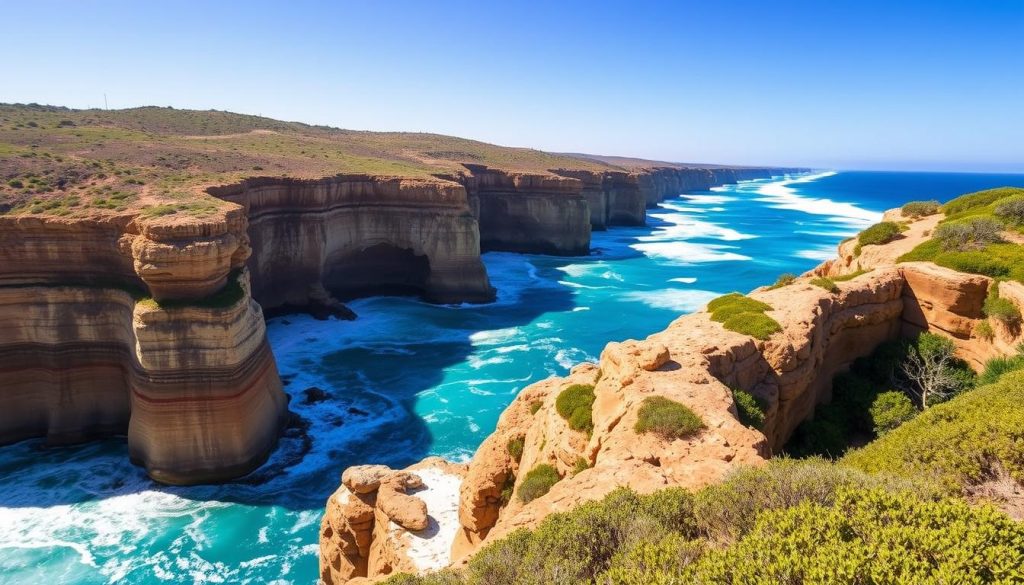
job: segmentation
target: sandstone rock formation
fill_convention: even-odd
[[[495,298],[480,257],[479,229],[469,207],[466,191],[457,183],[441,180],[418,180],[358,175],[344,175],[316,181],[272,179],[249,179],[240,184],[210,189],[215,196],[242,205],[249,219],[249,234],[254,252],[249,264],[253,274],[254,296],[267,310],[287,305],[302,307],[323,296],[321,290],[342,299],[384,292],[413,292],[438,303],[485,302]]]
[[[194,483],[218,481],[241,475],[261,464],[274,446],[285,416],[286,401],[266,338],[261,308],[249,297],[249,276],[243,265],[249,254],[243,213],[234,207],[205,221],[187,225],[137,218],[90,222],[16,217],[0,217],[0,326],[6,333],[0,343],[0,360],[4,391],[0,395],[0,443],[42,435],[51,443],[75,442],[101,435],[127,434],[131,458],[156,479],[168,483]]]
[[[871,262],[870,270],[837,284],[837,293],[809,283],[814,274],[850,274],[865,269],[842,258],[826,263],[788,286],[755,290],[751,296],[772,306],[768,313],[783,329],[763,341],[726,330],[703,311],[681,317],[664,330],[642,340],[607,344],[598,364],[580,364],[566,377],[549,379],[527,386],[501,415],[496,429],[478,449],[465,474],[457,501],[459,530],[452,544],[452,558],[459,561],[486,543],[521,527],[533,527],[549,514],[570,509],[586,501],[599,499],[621,485],[644,493],[668,486],[699,487],[718,480],[735,465],[756,465],[780,450],[798,425],[813,414],[816,405],[831,400],[832,377],[885,341],[927,330],[952,337],[963,357],[978,368],[986,358],[1014,352],[1022,334],[999,326],[994,339],[978,339],[974,333],[991,279],[946,269],[930,263],[894,263],[899,251],[923,241],[938,219],[926,218],[911,223],[903,239],[861,255]],[[669,440],[634,430],[641,402],[650,396],[662,396],[683,404],[699,415],[706,427],[690,438]],[[559,393],[575,384],[593,385],[595,397],[592,409],[593,432],[574,431],[554,406]],[[546,493],[527,503],[514,496],[529,471],[542,463],[554,467],[561,479]],[[745,427],[739,422],[731,389],[745,389],[766,404],[766,420],[760,431]],[[1018,283],[1000,283],[1000,295],[1024,307],[1024,288]],[[332,559],[338,544],[321,539],[321,559]],[[522,443],[520,460],[508,445]],[[378,575],[369,563],[367,575]]]
[[[450,563],[452,543],[459,528],[457,512],[457,497],[467,466],[448,463],[438,458],[429,458],[411,467],[398,471],[379,465],[353,467],[346,470],[342,478],[342,484],[328,500],[327,509],[321,523],[321,546],[320,569],[321,580],[328,585],[346,583],[362,577],[387,575],[393,572],[420,572],[439,569]]]

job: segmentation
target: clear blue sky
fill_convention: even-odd
[[[817,167],[1024,171],[1024,0],[751,2],[508,2],[384,1],[336,2],[136,2],[35,0],[3,3],[4,26],[0,39],[0,101],[45,103],[78,107],[102,106],[105,92],[111,108],[151,105],[228,110],[357,129],[429,131],[555,151],[582,151],[679,161],[808,165]]]

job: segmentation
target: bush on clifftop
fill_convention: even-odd
[[[920,217],[929,216],[938,213],[939,209],[939,203],[935,200],[927,201],[912,201],[907,203],[902,206],[901,211],[903,216],[916,218]]]
[[[745,426],[761,430],[765,421],[765,417],[764,406],[760,400],[748,392],[734,388],[733,393],[733,398],[737,408],[739,421]]]
[[[688,437],[696,433],[705,427],[702,419],[685,405],[660,396],[647,397],[641,404],[634,430],[638,433],[646,433],[650,432],[669,440]]]
[[[521,502],[527,503],[546,494],[561,478],[556,469],[552,466],[548,464],[540,464],[528,472],[519,486],[516,493]]]
[[[560,416],[565,419],[573,430],[589,433],[593,430],[592,409],[595,398],[594,385],[576,384],[570,386],[561,392],[556,400],[556,409]]]
[[[899,224],[887,221],[875,224],[864,230],[858,236],[858,241],[860,245],[880,245],[885,244],[895,239],[900,234],[901,230]]]
[[[781,331],[781,325],[763,312],[773,309],[770,305],[738,293],[731,293],[710,301],[707,306],[711,320],[722,323],[725,329],[764,340],[774,333]]]

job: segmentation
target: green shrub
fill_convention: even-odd
[[[993,340],[995,336],[994,330],[988,320],[980,320],[975,326],[973,331],[976,336],[987,341]]]
[[[901,231],[900,227],[897,223],[885,221],[880,223],[875,224],[861,232],[858,236],[858,241],[861,246],[866,245],[883,245],[897,238]]]
[[[997,382],[1004,374],[1024,369],[1024,355],[1019,354],[1014,356],[992,358],[986,362],[983,372],[979,376],[977,382],[979,386]]]
[[[556,400],[556,409],[560,416],[568,421],[570,428],[579,431],[589,433],[593,430],[592,411],[592,406],[595,399],[594,385],[576,384],[570,386],[561,392]]]
[[[519,486],[516,493],[521,502],[527,503],[548,493],[553,486],[561,479],[557,471],[553,466],[546,464],[540,464],[528,472]]]
[[[796,275],[789,273],[784,273],[779,276],[774,284],[768,287],[770,289],[775,289],[783,287],[793,283],[796,279]]]
[[[705,427],[701,418],[695,413],[684,405],[660,396],[647,397],[641,404],[634,430],[638,433],[652,432],[666,439],[686,438],[695,434]]]
[[[995,215],[1010,223],[1017,225],[1024,223],[1024,198],[1016,198],[1001,203],[995,207],[994,211]]]
[[[978,484],[990,477],[996,467],[1001,467],[1019,482],[1024,481],[1024,370],[1003,374],[997,382],[977,388],[927,410],[916,417],[860,449],[852,451],[843,458],[842,463],[869,472],[885,472],[911,477],[932,477],[948,490],[957,493],[965,486]]]
[[[543,402],[539,400],[530,402],[530,411],[531,415],[535,414],[539,411],[543,404]]]
[[[839,288],[832,279],[825,277],[818,277],[810,280],[810,284],[820,287],[833,294],[838,293],[840,289]]]
[[[751,394],[745,391],[737,389],[733,389],[733,398],[737,408],[739,421],[745,426],[761,430],[765,421],[765,410],[762,402]]]
[[[574,465],[573,470],[573,476],[579,473],[582,471],[590,468],[590,463],[586,459],[582,457],[578,457]]]
[[[993,285],[990,289],[983,305],[983,314],[990,318],[996,319],[1007,325],[1012,327],[1020,324],[1021,320],[1021,313],[1016,304],[1009,300],[998,296],[998,285]]]
[[[723,327],[728,330],[753,337],[760,340],[766,340],[773,334],[782,331],[781,325],[772,318],[762,313],[749,313],[741,313],[733,316],[723,322]]]
[[[679,583],[950,583],[1014,582],[1021,578],[1021,563],[1024,559],[1024,524],[1017,523],[989,506],[973,507],[962,501],[924,502],[908,494],[893,494],[880,490],[848,490],[840,493],[834,505],[826,506],[812,502],[805,502],[786,509],[766,512],[760,515],[753,530],[736,543],[723,549],[710,549],[678,575]]]
[[[905,393],[898,391],[888,391],[878,395],[871,407],[870,412],[874,425],[875,434],[881,435],[912,419],[918,412],[910,399]]]
[[[997,188],[981,191],[960,196],[948,202],[942,206],[942,211],[948,216],[961,214],[984,207],[1006,198],[1019,195],[1024,194],[1024,190],[1018,188],[1008,187]]]
[[[979,250],[990,244],[1001,242],[1002,238],[1000,234],[1003,228],[1002,224],[992,219],[983,217],[974,217],[959,221],[942,223],[936,229],[932,237],[939,242],[944,250],[966,251],[971,250]]]
[[[724,322],[733,316],[745,313],[762,313],[773,308],[769,305],[738,293],[730,293],[730,294],[720,297],[709,302],[708,309],[711,313],[711,320],[718,322]]]
[[[525,437],[519,437],[511,438],[507,444],[507,451],[517,464],[522,458],[525,445]]]
[[[938,201],[932,200],[927,201],[912,201],[903,205],[901,209],[902,215],[906,217],[922,217],[932,215],[939,212],[939,205]]]
[[[19,189],[24,187],[24,185],[22,181],[17,179],[12,179],[7,181],[8,186],[12,187],[13,188],[19,188]]]

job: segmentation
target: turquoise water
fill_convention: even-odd
[[[646,336],[719,294],[772,282],[780,272],[801,272],[832,256],[837,243],[878,219],[882,210],[914,198],[946,199],[967,191],[1009,184],[1024,185],[1024,176],[1003,175],[842,172],[748,182],[673,199],[650,213],[650,226],[595,233],[590,257],[564,258],[496,253],[485,254],[485,263],[500,296],[495,304],[472,306],[433,306],[405,298],[371,298],[350,304],[361,317],[354,322],[318,321],[298,315],[272,320],[267,330],[295,410],[309,426],[305,435],[291,430],[267,465],[240,482],[221,486],[170,489],[154,484],[128,462],[124,441],[114,440],[50,450],[31,440],[0,449],[0,583],[314,583],[317,575],[317,532],[324,499],[337,485],[340,471],[349,464],[379,462],[399,466],[432,454],[464,460],[493,428],[500,412],[525,384],[565,372],[576,362],[595,359],[607,341]],[[308,404],[302,390],[315,386],[329,393],[326,401]]]

